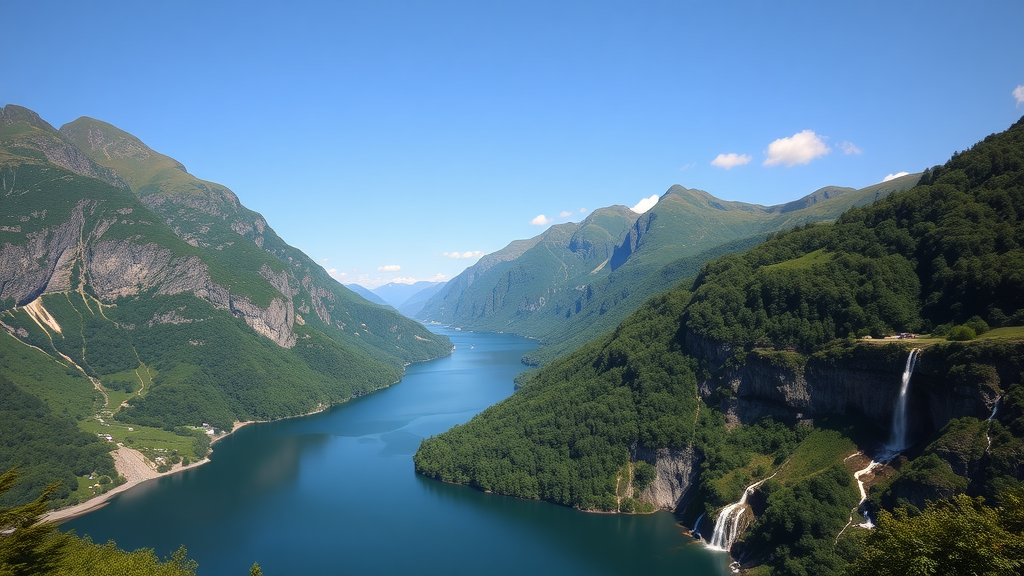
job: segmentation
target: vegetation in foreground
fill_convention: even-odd
[[[0,508],[0,576],[119,576],[127,574],[134,576],[194,576],[198,566],[196,562],[188,558],[183,546],[167,558],[160,560],[150,548],[130,552],[118,549],[112,542],[103,545],[95,544],[89,539],[60,533],[55,524],[42,522],[41,518],[47,508],[47,500],[53,492],[52,485],[29,504]],[[17,484],[17,471],[11,470],[0,475],[0,496]]]

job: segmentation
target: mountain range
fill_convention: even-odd
[[[640,215],[621,205],[596,210],[580,223],[557,224],[534,238],[512,242],[503,249],[486,256],[447,283],[443,289],[425,303],[415,317],[475,330],[508,332],[540,339],[544,345],[526,359],[537,365],[572,350],[614,328],[648,298],[666,290],[682,280],[695,277],[702,265],[713,258],[752,247],[776,232],[811,222],[831,221],[850,208],[874,202],[893,192],[913,187],[921,174],[913,174],[858,190],[840,187],[825,187],[792,202],[769,207],[721,200],[703,191],[674,186],[662,195],[654,207]]]

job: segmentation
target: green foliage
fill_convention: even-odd
[[[1003,505],[995,508],[985,505],[983,499],[960,495],[930,503],[921,515],[911,516],[905,508],[897,508],[892,514],[884,510],[879,512],[875,528],[866,538],[863,553],[850,568],[850,576],[913,576],[933,574],[971,574],[991,576],[1021,573],[1024,568],[1024,490],[1020,489],[1003,494]]]
[[[742,553],[765,559],[765,563],[773,569],[771,574],[786,575],[841,575],[847,561],[835,551],[835,538],[845,526],[850,511],[857,503],[858,499],[852,476],[840,463],[836,462],[824,470],[789,486],[771,480],[766,483],[767,507],[750,529],[741,546]]]
[[[61,537],[57,536],[55,526],[39,522],[47,507],[46,503],[56,486],[51,485],[45,488],[40,495],[26,504],[18,506],[0,508],[0,574],[15,576],[40,574],[51,572],[58,563],[60,557],[64,552],[65,542]],[[18,475],[16,471],[12,469],[0,475],[0,500],[15,486]]]
[[[867,207],[852,209],[831,226],[808,226],[776,235],[769,241],[741,255],[723,258],[706,265],[694,284],[693,304],[688,308],[687,326],[702,336],[719,341],[751,344],[761,339],[812,350],[845,335],[867,333],[877,337],[899,331],[919,331],[924,327],[959,321],[978,334],[988,330],[983,314],[999,322],[1010,321],[1002,310],[1020,310],[1024,283],[1024,189],[1019,182],[1024,172],[1024,123],[1018,123],[1005,133],[989,137],[969,151],[959,154],[910,191],[894,194]],[[963,328],[952,328],[954,338],[965,338],[971,333]]]
[[[946,334],[946,338],[951,341],[967,341],[974,340],[977,336],[976,330],[966,325],[952,327]]]
[[[657,471],[655,467],[646,462],[641,460],[634,463],[633,484],[634,493],[639,493],[646,489],[655,479]]]
[[[528,498],[538,498],[585,509],[617,510],[616,487],[619,472],[629,460],[629,445],[686,447],[695,439],[697,404],[695,365],[679,349],[674,339],[685,297],[669,295],[654,299],[608,337],[546,367],[525,383],[513,396],[481,413],[468,423],[424,441],[414,458],[418,472],[441,480],[470,484],[484,490]],[[639,463],[642,476],[650,473]]]
[[[80,431],[72,419],[56,414],[41,400],[11,383],[4,375],[0,374],[0,445],[0,468],[20,468],[21,481],[16,486],[5,489],[0,497],[0,505],[22,504],[30,501],[47,486],[60,482],[47,493],[60,500],[69,498],[78,487],[77,477],[96,472],[116,477],[117,473],[109,452],[111,445],[98,439],[95,435]]]
[[[141,549],[131,553],[118,549],[112,541],[102,546],[93,544],[90,539],[59,533],[56,524],[40,521],[47,508],[47,501],[53,490],[52,486],[43,490],[41,494],[27,504],[0,509],[0,574],[7,576],[118,576],[129,574],[136,576],[194,576],[198,564],[188,558],[184,547],[180,548],[169,558],[162,561],[157,558],[151,549]],[[14,469],[0,475],[0,498],[17,484],[18,474]]]

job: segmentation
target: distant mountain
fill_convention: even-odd
[[[351,283],[344,286],[350,290],[371,302],[384,306],[391,306],[385,300],[370,290],[358,284]]]
[[[652,209],[639,216],[621,205],[597,210],[579,224],[560,224],[531,239],[515,241],[501,251],[486,256],[448,283],[447,287],[429,300],[415,317],[473,329],[510,332],[540,338],[545,345],[527,357],[531,362],[541,363],[581,345],[617,325],[648,298],[673,286],[682,279],[694,277],[705,262],[724,254],[741,251],[762,241],[771,233],[811,222],[833,220],[850,207],[868,204],[916,183],[919,173],[862,189],[826,187],[793,202],[769,207],[721,200],[703,191],[672,186]]]
[[[419,281],[410,284],[408,283],[392,282],[372,289],[371,292],[383,300],[389,305],[398,309],[408,301],[408,299],[426,289],[434,287],[442,283],[438,282],[424,281]]]
[[[178,458],[203,458],[208,435],[193,428],[204,424],[229,431],[237,421],[274,419],[318,410],[397,382],[406,363],[448,354],[451,342],[392,310],[366,301],[331,278],[323,268],[279,238],[260,215],[244,207],[229,188],[191,176],[179,162],[150,149],[139,139],[106,123],[83,117],[56,130],[30,110],[9,104],[0,111],[0,387],[6,391],[0,398],[0,470],[21,463],[21,490],[3,495],[13,502],[56,480],[64,480],[58,497],[66,501],[90,497],[77,488],[91,472],[117,479],[108,451],[117,444],[97,440],[102,433],[155,459],[157,447],[175,446]]]
[[[399,312],[408,317],[415,318],[428,300],[443,289],[447,283],[440,282],[426,287],[407,298],[398,308]]]

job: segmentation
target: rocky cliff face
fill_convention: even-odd
[[[211,280],[208,266],[197,256],[175,256],[172,250],[154,243],[140,243],[127,239],[108,240],[103,237],[112,220],[90,218],[96,211],[98,201],[82,198],[75,207],[69,220],[24,235],[24,245],[6,241],[0,248],[0,300],[11,298],[17,306],[28,304],[44,294],[76,289],[74,277],[77,268],[101,301],[111,302],[121,297],[132,296],[155,289],[157,294],[168,295],[190,292],[207,301],[216,308],[231,311],[256,331],[283,347],[291,347],[297,340],[292,330],[295,314],[286,275],[273,273],[268,269],[260,273],[283,294],[264,308],[256,305],[247,297],[234,294]]]
[[[731,424],[749,423],[766,416],[792,421],[810,421],[827,415],[844,415],[864,418],[880,429],[889,431],[902,381],[902,375],[912,343],[864,343],[839,351],[829,351],[804,358],[793,352],[775,351],[755,351],[744,353],[742,361],[735,360],[737,352],[727,345],[715,346],[713,342],[694,339],[691,351],[721,366],[714,377],[702,383],[702,394],[709,402],[715,390],[725,386],[730,392],[721,406]],[[912,376],[909,392],[909,427],[911,438],[919,440],[939,430],[952,419],[968,416],[983,419],[989,415],[1002,390],[1000,383],[1019,380],[1020,374],[1013,375],[1013,367],[1000,361],[998,351],[992,351],[958,359],[948,345],[936,345],[922,350]],[[970,375],[964,375],[965,365],[970,366]],[[984,349],[987,345],[979,343],[974,347]]]
[[[644,461],[654,466],[656,470],[655,480],[638,496],[640,500],[654,504],[655,508],[674,511],[682,507],[699,474],[699,465],[702,460],[700,453],[693,448],[675,449],[664,448],[650,449],[634,444],[630,449],[632,461]]]

